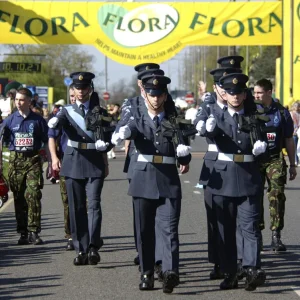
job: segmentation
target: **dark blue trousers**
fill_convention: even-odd
[[[219,257],[221,270],[225,273],[229,273],[233,274],[236,273],[237,265],[237,243],[236,236],[237,224],[238,224],[243,244],[242,254],[243,260],[243,266],[260,266],[260,257],[259,236],[260,238],[259,221],[260,211],[259,196],[243,197],[239,197],[235,198],[231,197],[226,197],[217,195],[213,195],[213,199],[216,209],[216,216],[218,224],[218,255]]]
[[[178,273],[179,265],[179,248],[178,229],[181,207],[181,199],[175,199],[161,198],[157,200],[153,199],[138,198],[134,197],[135,221],[136,227],[138,251],[140,259],[141,271],[142,274],[153,274],[155,261],[155,249],[158,247],[156,239],[156,230],[158,233],[159,245],[161,250],[159,250],[162,262],[162,271],[172,270]]]
[[[73,242],[76,252],[82,252],[87,253],[91,245],[99,249],[100,245],[100,238],[102,218],[101,203],[101,194],[104,178],[97,178],[75,179],[66,176],[66,185],[69,202],[70,223]],[[88,214],[86,207],[86,199],[88,199]]]
[[[204,198],[206,210],[207,218],[207,223],[208,245],[208,261],[211,263],[219,265],[218,246],[218,227],[217,220],[215,212],[215,205],[213,201],[213,196],[209,190],[205,189],[204,190]]]

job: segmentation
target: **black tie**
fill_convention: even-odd
[[[153,118],[154,123],[158,129],[159,126],[159,118],[160,117],[156,116]]]
[[[227,110],[227,107],[225,106],[223,106],[222,110],[225,111]]]
[[[85,116],[85,108],[83,104],[80,105],[81,114],[84,119]]]
[[[239,117],[238,113],[234,113],[233,118],[238,125],[239,122]]]

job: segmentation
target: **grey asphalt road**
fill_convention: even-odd
[[[105,183],[102,196],[103,222],[102,233],[105,244],[100,252],[101,262],[98,266],[73,267],[74,252],[66,252],[63,225],[63,210],[59,192],[59,186],[46,182],[43,193],[42,237],[46,244],[39,246],[17,246],[18,236],[15,231],[14,211],[12,202],[8,203],[0,212],[0,299],[159,299],[173,298],[180,299],[267,299],[294,300],[299,299],[300,291],[300,203],[299,198],[300,176],[293,182],[289,182],[287,188],[286,223],[282,238],[288,249],[286,254],[274,254],[269,247],[271,234],[269,229],[264,230],[265,251],[263,255],[263,266],[267,273],[267,283],[253,292],[245,292],[242,282],[238,290],[228,291],[219,291],[219,281],[211,281],[207,278],[212,266],[207,263],[207,242],[205,209],[203,201],[203,190],[196,187],[202,162],[201,151],[205,151],[206,146],[202,139],[198,139],[193,145],[194,152],[190,173],[181,176],[183,190],[182,211],[180,225],[180,272],[181,284],[174,291],[172,295],[163,295],[160,282],[155,281],[155,291],[142,292],[138,290],[139,276],[138,268],[132,264],[135,254],[132,225],[132,200],[127,194],[128,183],[122,171],[124,159],[122,152],[118,152],[118,158],[110,161],[110,174]],[[268,224],[268,212],[266,218]]]

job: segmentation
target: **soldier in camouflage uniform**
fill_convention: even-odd
[[[13,192],[17,225],[17,232],[21,234],[18,244],[22,245],[32,243],[36,245],[44,243],[38,234],[41,230],[41,201],[42,195],[41,190],[43,187],[42,166],[41,159],[38,152],[43,144],[47,144],[47,132],[48,130],[46,122],[40,115],[36,114],[30,110],[30,105],[32,94],[27,88],[20,88],[17,92],[15,100],[17,111],[5,119],[1,128],[1,132],[4,136],[4,140],[9,143],[10,154],[8,175],[10,187]]]
[[[281,240],[281,231],[284,226],[284,222],[285,202],[286,198],[284,192],[284,187],[286,183],[287,175],[287,165],[283,156],[282,151],[284,145],[288,154],[290,164],[289,173],[289,179],[294,180],[297,174],[295,167],[295,147],[293,137],[293,132],[294,130],[292,118],[288,110],[283,107],[280,103],[275,102],[272,98],[272,83],[266,79],[261,79],[255,84],[254,91],[255,99],[260,102],[265,111],[265,114],[270,117],[270,121],[266,124],[268,127],[272,126],[272,130],[267,134],[268,142],[269,160],[261,165],[261,171],[264,181],[267,180],[268,184],[268,188],[267,193],[269,201],[270,221],[270,228],[272,232],[272,239],[271,246],[274,251],[286,251],[286,247]],[[260,229],[263,230],[265,226],[263,215],[263,196],[261,202],[261,212]]]

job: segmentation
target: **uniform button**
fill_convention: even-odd
[[[159,145],[159,142],[156,142],[157,145]]]
[[[237,133],[241,133],[240,129],[239,131],[238,129]]]
[[[159,150],[156,150],[156,153],[159,153]]]
[[[241,150],[236,151],[239,153],[241,153]]]
[[[156,137],[157,136],[160,134],[156,133]]]
[[[82,138],[85,139],[85,137]]]
[[[146,140],[146,137],[144,137],[144,140]]]
[[[241,141],[240,140],[236,141],[240,144],[241,144]]]
[[[222,136],[225,136],[225,134],[222,134]]]

